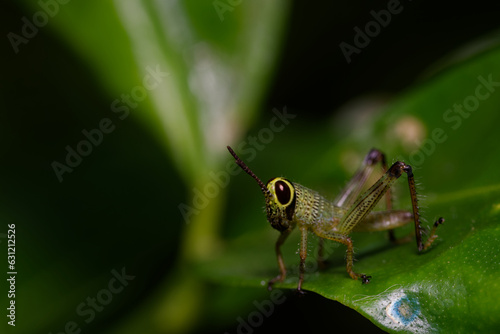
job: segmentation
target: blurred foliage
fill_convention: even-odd
[[[14,67],[8,70],[11,81],[3,94],[13,107],[14,97],[20,96],[17,113],[3,113],[4,161],[17,161],[16,165],[3,165],[3,174],[12,176],[3,181],[2,215],[5,222],[17,221],[20,241],[33,247],[19,247],[17,263],[26,265],[18,282],[25,290],[16,297],[21,313],[30,314],[30,321],[20,322],[18,327],[27,332],[63,330],[68,322],[75,321],[78,327],[95,332],[99,329],[109,332],[145,332],[184,331],[192,327],[202,306],[204,290],[202,282],[189,273],[189,261],[208,256],[217,248],[219,218],[224,196],[217,197],[201,210],[192,207],[192,189],[203,188],[210,170],[218,168],[226,144],[234,140],[255,116],[280,45],[280,36],[287,10],[283,2],[240,2],[219,13],[211,2],[189,1],[92,1],[67,3],[23,1],[25,15],[15,14],[7,29],[12,33],[8,52],[15,58]],[[123,294],[116,295],[109,307],[98,307],[97,317],[82,316],[88,306],[77,308],[103,289],[113,277],[111,270],[122,271],[135,277]],[[93,133],[96,144],[87,147],[88,137],[85,133]],[[109,125],[109,132],[99,134],[102,121]],[[29,100],[19,87],[33,90]],[[114,322],[117,312],[130,315]],[[182,214],[178,204],[189,206]],[[41,57],[31,57],[35,49]],[[259,26],[253,24],[258,16]]]
[[[477,44],[466,49],[475,51],[436,68],[433,78],[422,80],[384,109],[385,99],[365,99],[331,112],[371,82],[395,89],[408,84],[424,65],[409,67],[410,74],[401,81],[393,79],[399,71],[396,64],[397,50],[383,53],[393,67],[391,75],[365,72],[376,48],[370,46],[348,67],[336,44],[352,36],[352,29],[374,6],[371,2],[356,10],[346,4],[343,10],[325,9],[298,2],[274,1],[157,1],[145,0],[67,1],[4,1],[1,12],[4,35],[0,124],[0,200],[0,245],[7,224],[16,223],[17,245],[17,331],[21,333],[57,333],[78,330],[95,333],[144,333],[209,332],[238,329],[238,320],[255,311],[255,303],[271,298],[260,282],[276,274],[273,246],[276,235],[264,221],[260,193],[244,173],[225,179],[222,175],[234,166],[225,146],[247,149],[258,140],[254,156],[246,161],[262,179],[282,174],[332,196],[356,169],[366,150],[376,145],[391,158],[412,160],[411,152],[418,150],[439,126],[450,138],[436,146],[415,171],[425,189],[428,218],[443,214],[447,219],[435,248],[423,255],[416,255],[413,246],[387,247],[383,235],[356,236],[358,269],[372,273],[375,281],[365,288],[346,278],[340,250],[333,253],[329,271],[308,276],[305,288],[341,302],[377,323],[367,296],[402,289],[421,301],[422,315],[426,315],[423,302],[437,308],[441,304],[407,286],[431,268],[429,280],[454,275],[473,297],[467,305],[476,305],[485,292],[479,288],[467,290],[473,283],[489,284],[497,267],[488,247],[494,238],[497,144],[495,130],[497,95],[493,93],[456,129],[449,129],[454,123],[443,123],[443,112],[475,91],[478,75],[495,77],[497,50],[478,56]],[[314,295],[296,301],[294,295],[284,291],[285,302],[274,310],[261,330],[309,327],[324,330],[331,313],[360,325],[364,321],[355,312]],[[472,25],[449,44],[436,40],[432,54],[421,59],[434,59],[479,32],[490,31],[492,24]],[[53,162],[68,165],[68,151],[89,150],[68,171],[57,176]],[[460,314],[461,308],[445,287],[432,292],[447,299],[442,301]],[[289,12],[311,15],[306,23],[298,22],[287,33]],[[387,49],[388,36],[399,37],[397,29],[388,29],[372,44]],[[482,305],[474,315],[490,327],[489,313]],[[443,261],[464,264],[468,274],[453,271]],[[400,208],[407,205],[405,188],[395,190]],[[291,263],[296,246],[292,239],[287,246],[287,264]],[[8,37],[26,35],[15,51]],[[481,257],[485,270],[476,275],[478,265],[471,256]],[[339,29],[321,29],[329,21],[338,22]],[[109,131],[100,137],[96,132],[106,121]],[[97,144],[84,146],[92,132]],[[278,113],[295,116],[284,122]],[[8,289],[5,279],[0,285],[3,292]],[[282,320],[296,317],[300,324]],[[293,279],[281,287],[294,287]],[[415,277],[400,274],[411,270]],[[335,91],[328,83],[335,79]],[[323,73],[330,66],[334,72]],[[407,67],[403,59],[398,66]]]

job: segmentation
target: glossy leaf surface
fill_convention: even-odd
[[[500,133],[495,129],[500,121],[500,78],[497,73],[499,50],[492,50],[462,64],[451,68],[419,84],[388,106],[384,112],[363,126],[368,130],[361,136],[352,133],[339,146],[324,154],[321,164],[313,164],[308,171],[299,176],[306,186],[305,177],[329,164],[333,170],[343,168],[335,157],[341,157],[366,145],[362,142],[367,139],[386,150],[390,162],[393,157],[414,165],[414,172],[421,185],[423,210],[430,223],[441,215],[447,220],[438,230],[439,237],[431,249],[419,255],[414,241],[398,246],[390,245],[385,233],[353,234],[356,256],[355,270],[373,276],[371,283],[364,285],[349,278],[345,270],[344,247],[329,244],[330,266],[324,271],[316,270],[314,241],[310,247],[306,278],[303,288],[340,302],[363,314],[378,326],[389,331],[454,332],[491,331],[498,327],[499,321],[496,315],[500,310],[496,301],[500,293],[498,278],[500,274],[500,230],[499,224],[500,204],[500,178],[498,174]],[[245,286],[263,286],[267,280],[278,273],[273,247],[278,234],[268,229],[236,240],[228,245],[224,255],[208,265],[202,265],[200,270],[216,281]],[[297,235],[284,248],[289,275],[285,282],[276,286],[295,289],[297,282]],[[260,208],[246,206],[240,209],[264,226],[265,217]],[[406,180],[399,180],[399,206],[408,208]],[[245,183],[254,191],[245,192],[245,196],[262,196],[251,179]],[[411,134],[420,132],[420,146],[409,140],[405,150],[405,141]],[[454,103],[463,105],[460,112],[454,111]],[[411,231],[410,225],[400,236]]]

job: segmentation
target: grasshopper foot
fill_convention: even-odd
[[[371,278],[373,277],[369,276],[363,274],[361,275],[360,276],[362,283],[363,284],[367,284],[369,283]]]
[[[275,277],[268,282],[268,291],[271,291],[275,282],[283,282],[285,277],[283,275],[279,275]]]
[[[434,224],[435,228],[436,227],[441,224],[444,223],[445,219],[442,217],[440,217]]]

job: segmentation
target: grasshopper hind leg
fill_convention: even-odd
[[[364,283],[368,283],[369,279],[366,275],[356,273],[352,270],[353,262],[353,252],[352,241],[348,236],[354,229],[363,227],[363,223],[372,218],[375,224],[381,220],[373,218],[379,215],[386,215],[391,212],[397,216],[402,215],[409,219],[413,218],[415,229],[417,247],[419,251],[427,250],[437,237],[435,233],[439,225],[445,221],[442,217],[438,219],[425,243],[422,240],[422,234],[423,230],[421,226],[419,209],[417,199],[415,182],[411,166],[397,160],[382,177],[354,202],[337,226],[335,232],[326,232],[319,230],[315,231],[319,236],[339,242],[347,246],[347,270],[350,276],[354,279],[361,278]],[[393,184],[403,173],[407,174],[409,188],[412,205],[412,212],[396,211],[390,211],[386,213],[371,213],[374,207],[387,192]],[[385,226],[385,229],[392,229],[395,225]],[[383,229],[381,225],[378,230]]]
[[[313,232],[322,238],[328,239],[337,242],[341,243],[347,246],[346,257],[346,269],[351,278],[355,280],[361,280],[362,284],[366,284],[370,282],[371,276],[361,273],[357,273],[353,270],[354,254],[353,244],[351,238],[346,235],[341,234],[333,232],[328,232],[320,230],[316,230]]]

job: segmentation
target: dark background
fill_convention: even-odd
[[[428,74],[432,65],[458,48],[497,29],[498,25],[495,18],[500,11],[500,4],[486,1],[473,2],[400,1],[400,6],[404,9],[398,14],[392,15],[390,24],[381,30],[359,54],[352,54],[352,63],[348,64],[339,46],[342,41],[354,46],[355,26],[363,30],[367,23],[374,20],[370,12],[386,9],[389,1],[357,1],[337,3],[323,1],[313,4],[303,1],[294,1],[284,46],[273,84],[268,96],[268,106],[288,105],[311,114],[330,113],[352,98],[369,93],[395,93],[401,91],[416,80]]]

